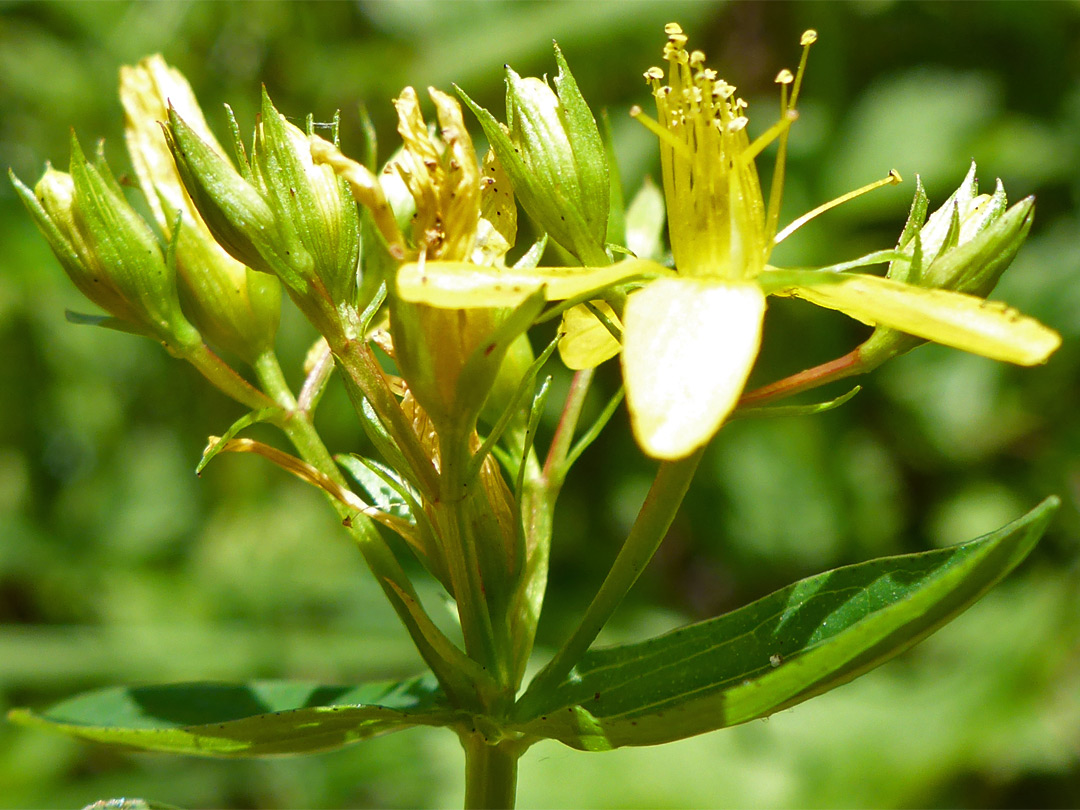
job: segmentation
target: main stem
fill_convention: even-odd
[[[462,744],[465,750],[466,768],[465,810],[510,810],[515,807],[516,797],[518,761],[525,748],[520,742],[507,740],[491,745],[480,732],[461,734]]]
[[[429,640],[396,589],[419,602],[409,578],[370,520],[361,515],[352,515],[332,498],[331,504],[343,518],[348,517],[352,524],[350,530],[366,562],[425,660],[448,692],[459,696],[469,693],[470,687],[464,674],[456,670],[452,662],[446,660]],[[254,367],[261,384],[272,399],[278,403],[284,415],[283,429],[303,459],[346,489],[347,483],[314,427],[310,414],[300,410],[285,380],[275,355],[268,351],[257,358]],[[453,646],[443,636],[447,648]]]

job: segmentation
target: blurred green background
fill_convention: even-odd
[[[250,127],[262,81],[285,114],[326,120],[343,110],[345,151],[359,149],[358,104],[365,103],[378,125],[384,159],[394,143],[391,99],[403,85],[460,85],[481,103],[500,111],[504,62],[526,76],[554,71],[550,40],[557,39],[594,109],[608,108],[630,194],[657,168],[655,140],[625,113],[649,98],[640,73],[659,61],[663,23],[678,19],[715,67],[751,102],[752,128],[763,129],[776,113],[775,73],[796,61],[801,30],[819,29],[792,142],[785,219],[895,168],[908,180],[829,214],[800,231],[773,257],[778,264],[840,261],[895,242],[920,171],[936,206],[959,183],[973,157],[987,191],[1000,176],[1013,199],[1038,194],[1036,226],[997,295],[1063,332],[1065,346],[1043,367],[1025,371],[935,347],[924,347],[875,373],[852,403],[820,417],[732,423],[715,441],[670,536],[605,638],[636,638],[735,607],[805,575],[847,563],[964,541],[1007,522],[1052,492],[1066,505],[1029,563],[966,615],[902,658],[842,689],[764,721],[659,748],[586,755],[552,744],[539,744],[523,759],[520,807],[1080,807],[1080,385],[1080,7],[1075,3],[285,2],[4,2],[0,7],[0,162],[32,184],[47,160],[65,167],[70,126],[87,145],[102,136],[117,174],[127,171],[115,85],[118,67],[157,50],[187,74],[221,133],[225,100]],[[241,412],[149,341],[65,323],[64,308],[87,311],[5,182],[0,198],[0,707],[45,705],[75,691],[121,682],[289,677],[342,681],[411,675],[419,661],[321,496],[255,458],[222,458],[197,479],[192,473],[208,434],[221,432]],[[443,807],[460,803],[463,758],[453,735],[414,729],[327,755],[274,761],[222,762],[123,754],[4,724],[0,728],[0,807],[74,807],[112,796],[140,796],[187,807]],[[652,465],[639,457],[622,412],[576,470],[562,497],[541,644],[558,643],[597,586],[650,481]],[[867,333],[858,323],[798,302],[772,304],[756,382],[765,382],[847,352]],[[329,393],[319,424],[332,450],[351,451],[364,444],[340,390]],[[279,343],[293,377],[313,333],[288,311]],[[617,367],[598,375],[596,406],[617,384]]]

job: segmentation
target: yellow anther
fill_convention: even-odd
[[[800,41],[800,45],[804,47],[816,42],[818,36],[816,30],[812,29],[807,29],[802,35]]]
[[[689,62],[691,67],[696,68],[700,67],[705,62],[705,54],[700,50],[693,50],[690,54]]]
[[[662,69],[658,67],[651,67],[644,73],[644,77],[648,80],[661,81],[664,77],[664,73]]]
[[[679,24],[675,22],[672,22],[665,25],[665,33],[669,35],[682,34],[683,30]]]
[[[787,85],[794,81],[794,76],[791,71],[785,68],[778,73],[774,81],[779,84]]]

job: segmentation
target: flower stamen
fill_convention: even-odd
[[[779,73],[776,80],[781,86],[781,108],[783,116],[794,110],[797,101],[808,59],[809,48],[817,39],[817,32],[813,29],[808,29],[801,35],[800,44],[803,49],[798,67],[794,76],[786,69]],[[765,232],[767,237],[774,245],[778,241],[775,237],[778,225],[785,172],[788,133],[784,131],[780,136],[775,165],[769,193],[769,200]],[[790,99],[786,96],[789,83],[791,87]]]
[[[740,156],[740,160],[749,165],[765,147],[778,138],[783,136],[798,117],[798,112],[794,110],[788,110],[783,117],[762,134],[754,140]]]
[[[887,176],[857,189],[846,193],[813,209],[792,222],[774,237],[773,245],[778,244],[802,226],[819,215],[839,205],[856,198],[864,194],[887,185],[896,185],[903,181],[898,171],[892,168]]]

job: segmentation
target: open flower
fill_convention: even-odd
[[[1061,342],[1057,333],[1011,309],[959,292],[916,285],[933,281],[923,277],[911,285],[895,279],[840,271],[844,266],[811,271],[774,269],[767,264],[773,246],[795,228],[775,234],[787,133],[797,116],[794,110],[807,50],[817,34],[809,30],[802,36],[803,56],[798,75],[783,70],[777,79],[783,89],[781,119],[752,142],[747,133],[747,104],[715,72],[705,67],[703,52],[686,50],[686,37],[676,23],[666,26],[668,74],[655,66],[645,73],[657,103],[657,122],[635,109],[634,114],[659,137],[674,272],[653,262],[631,259],[606,268],[546,269],[501,278],[459,265],[405,265],[398,275],[400,296],[441,306],[486,305],[544,288],[549,299],[586,297],[599,287],[646,278],[648,282],[629,293],[622,316],[622,364],[633,429],[638,442],[651,457],[672,460],[685,457],[707,443],[735,407],[758,353],[767,294],[799,297],[842,312],[861,321],[1024,366],[1044,362]],[[755,164],[756,156],[776,138],[781,141],[770,204],[764,202]],[[1028,200],[1011,213],[1021,224],[1029,221],[1031,204]],[[876,185],[900,181],[894,173]],[[1016,232],[1000,238],[1015,241]]]

